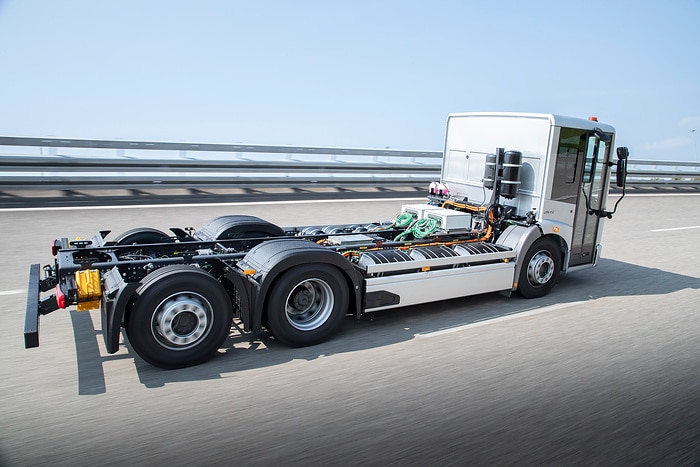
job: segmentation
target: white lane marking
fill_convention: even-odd
[[[651,232],[661,232],[676,231],[681,230],[696,229],[700,228],[700,226],[689,226],[685,227],[681,227],[671,228],[661,229],[651,230]]]
[[[467,329],[489,325],[540,314],[576,306],[589,301],[577,301],[574,302],[552,305],[532,310],[519,312],[517,311],[507,315],[494,318],[489,318],[476,322],[425,333],[420,333],[414,335],[418,338],[425,338],[438,336],[462,331]]]
[[[26,291],[23,289],[13,289],[15,290],[0,291],[0,296],[10,295],[14,295],[23,293]]]
[[[414,198],[380,198],[358,199],[342,199],[334,200],[330,199],[312,200],[269,201],[249,202],[211,203],[168,204],[134,205],[96,206],[43,207],[31,208],[1,208],[0,212],[23,212],[46,211],[65,211],[88,210],[129,209],[164,208],[216,207],[237,206],[285,205],[298,204],[340,203],[358,203],[399,201],[404,202],[408,201],[425,200],[424,196]]]

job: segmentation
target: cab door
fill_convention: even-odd
[[[586,134],[586,147],[580,186],[576,208],[569,266],[573,266],[592,263],[595,258],[595,253],[601,221],[600,217],[590,211],[603,209],[608,187],[606,182],[610,168],[607,163],[610,158],[610,144],[595,135]]]
[[[586,130],[561,127],[558,153],[552,189],[552,200],[574,204],[575,208],[572,239],[570,249],[569,267],[593,263],[601,219],[590,211],[603,209],[608,187],[606,181],[609,175],[610,144],[603,139],[612,140],[612,135],[600,133],[596,134]]]

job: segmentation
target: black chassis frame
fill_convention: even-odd
[[[114,353],[118,350],[120,330],[128,316],[128,311],[133,304],[134,294],[148,273],[160,267],[172,264],[187,264],[205,268],[224,285],[232,300],[236,317],[241,320],[245,331],[259,330],[262,326],[262,318],[267,296],[276,278],[285,271],[302,264],[331,264],[341,271],[351,293],[350,311],[359,317],[363,308],[363,273],[335,250],[324,247],[304,237],[284,237],[206,241],[190,241],[167,243],[117,246],[95,240],[69,243],[66,239],[55,242],[55,265],[44,267],[45,278],[40,278],[41,269],[39,264],[31,264],[30,269],[24,335],[26,348],[39,347],[39,317],[60,309],[54,294],[42,299],[40,294],[55,287],[66,296],[65,307],[79,303],[72,274],[80,270],[99,269],[104,280],[101,304],[102,330],[107,352]],[[137,260],[119,260],[119,252],[145,250],[165,257]],[[243,258],[261,265],[255,274],[245,274],[233,261]],[[256,245],[248,251],[234,252],[236,246],[246,246]],[[218,253],[200,253],[199,250],[208,250],[213,248],[219,249]]]

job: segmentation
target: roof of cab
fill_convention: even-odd
[[[448,120],[453,117],[502,117],[523,118],[548,119],[553,126],[574,128],[578,128],[586,130],[592,130],[596,128],[608,133],[615,133],[614,127],[610,125],[589,119],[571,117],[553,114],[533,113],[509,112],[464,112],[462,113],[453,113],[448,116]]]

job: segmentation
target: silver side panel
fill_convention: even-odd
[[[480,265],[442,270],[422,272],[392,276],[370,278],[366,279],[366,292],[387,292],[400,296],[399,302],[391,305],[368,309],[367,312],[436,301],[485,293],[508,290],[513,288],[515,263],[511,262],[500,262],[502,263]]]

